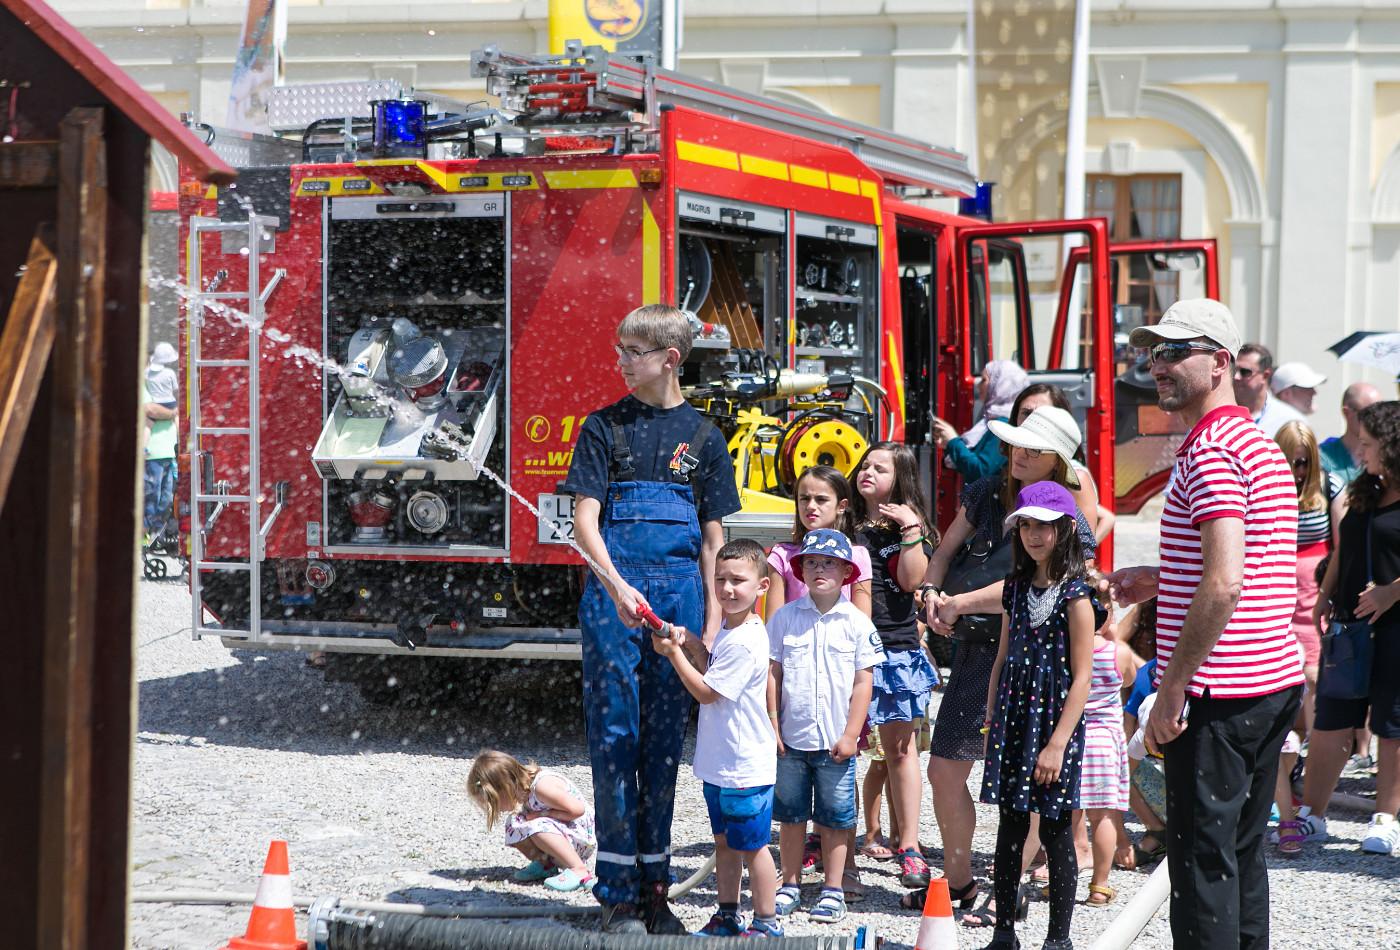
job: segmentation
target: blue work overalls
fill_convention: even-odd
[[[649,628],[624,626],[600,581],[590,574],[579,608],[585,712],[593,784],[597,839],[595,898],[605,904],[638,903],[642,883],[670,882],[670,837],[675,786],[692,700],[669,661],[651,648]],[[698,560],[701,536],[694,495],[689,484],[621,479],[609,483],[600,521],[601,535],[619,575],[639,592],[658,617],[699,633],[703,625],[705,600]],[[636,478],[620,428],[614,426],[614,457],[624,463],[621,474]]]

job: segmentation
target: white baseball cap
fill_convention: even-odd
[[[1171,305],[1155,325],[1134,328],[1129,337],[1130,346],[1146,349],[1161,341],[1182,341],[1205,337],[1229,352],[1232,358],[1237,357],[1242,344],[1239,332],[1230,310],[1218,301],[1206,298],[1197,298],[1178,301]]]
[[[1275,369],[1271,382],[1272,391],[1276,394],[1290,387],[1297,387],[1305,389],[1315,389],[1326,381],[1327,377],[1313,369],[1305,363],[1295,361],[1282,364]]]
[[[1077,422],[1070,413],[1055,406],[1041,406],[1033,411],[1019,427],[1000,420],[993,420],[988,423],[989,430],[999,439],[1009,445],[1028,449],[1053,452],[1065,461],[1066,467],[1066,480],[1070,487],[1079,488],[1080,484],[1073,457],[1082,442],[1082,434]]]

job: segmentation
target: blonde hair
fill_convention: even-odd
[[[1293,457],[1300,453],[1305,454],[1309,462],[1308,470],[1299,493],[1299,511],[1326,510],[1327,500],[1323,487],[1320,453],[1316,437],[1310,428],[1300,421],[1295,420],[1283,424],[1275,434],[1275,440],[1285,455],[1291,470]]]
[[[482,750],[476,757],[467,779],[467,791],[471,799],[484,811],[488,830],[492,829],[504,810],[503,801],[508,797],[514,800],[517,808],[524,805],[529,795],[532,784],[540,769],[533,763],[526,765],[507,753],[495,750]]]
[[[677,308],[662,304],[651,304],[636,308],[624,317],[617,329],[618,337],[633,337],[647,342],[651,347],[673,348],[678,351],[682,362],[688,357],[692,349],[693,335],[689,321],[684,312]]]

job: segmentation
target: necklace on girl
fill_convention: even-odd
[[[1033,583],[1028,583],[1027,602],[1030,628],[1034,629],[1044,625],[1048,620],[1058,600],[1061,591],[1064,585],[1062,580],[1043,590],[1037,589]]]

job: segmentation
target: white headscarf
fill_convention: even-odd
[[[961,437],[969,448],[974,448],[987,433],[987,423],[994,418],[1008,418],[1015,399],[1029,383],[1029,377],[1023,368],[1012,360],[995,360],[986,364],[984,371],[988,383],[982,418]]]

